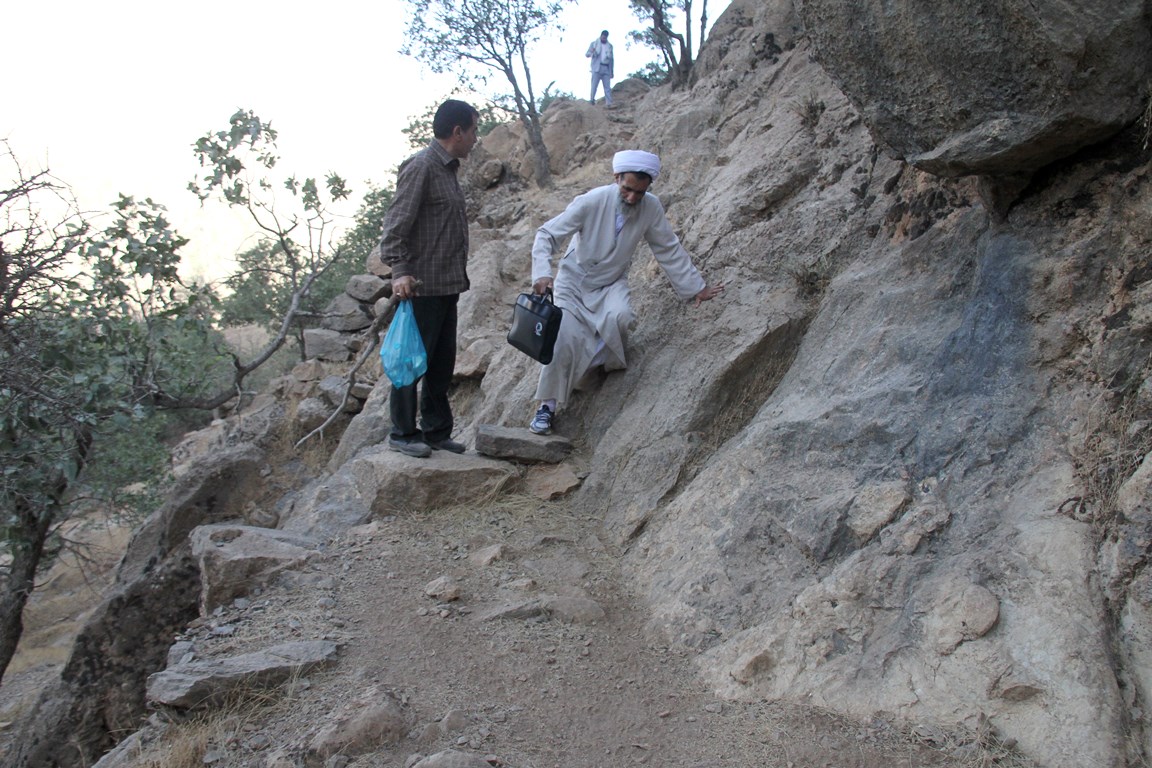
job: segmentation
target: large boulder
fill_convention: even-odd
[[[304,345],[306,357],[333,362],[343,362],[349,360],[351,356],[351,351],[348,346],[346,336],[337,330],[326,328],[311,328],[304,331]]]
[[[192,553],[200,568],[202,588],[200,605],[202,615],[208,615],[215,608],[238,596],[244,595],[283,570],[298,567],[320,552],[320,542],[306,537],[279,530],[249,526],[212,524],[196,527],[190,535]]]
[[[190,708],[208,704],[218,704],[231,694],[239,690],[249,693],[276,686],[313,669],[328,666],[334,663],[337,652],[337,643],[326,640],[284,642],[264,650],[218,659],[196,660],[178,664],[149,676],[147,683],[147,697],[150,702],[176,708]]]
[[[324,317],[320,324],[326,329],[343,332],[359,331],[370,326],[374,318],[369,304],[358,300],[345,292],[332,299],[324,312]]]
[[[876,136],[919,168],[942,176],[1027,174],[1078,149],[1111,136],[1142,113],[1152,59],[1152,41],[1145,0],[1039,0],[1025,4],[1000,0],[896,2],[871,0],[847,4],[836,0],[798,0],[797,4],[815,47],[815,54],[854,103]]]
[[[455,454],[444,451],[434,451],[431,458],[423,459],[412,458],[389,450],[387,446],[382,445],[361,451],[351,463],[351,473],[355,477],[362,497],[370,502],[372,511],[377,514],[387,514],[402,511],[425,511],[467,504],[480,505],[514,486],[520,475],[512,464],[471,454]]]

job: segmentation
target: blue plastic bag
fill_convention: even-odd
[[[410,300],[402,300],[389,326],[380,351],[383,369],[395,387],[406,387],[417,381],[427,371],[427,355],[414,316]]]

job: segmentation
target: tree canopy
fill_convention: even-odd
[[[65,185],[46,170],[27,174],[5,143],[0,143],[0,483],[0,541],[8,557],[0,560],[0,679],[10,663],[23,629],[23,610],[54,532],[96,482],[127,483],[142,479],[167,462],[158,442],[139,439],[156,432],[158,412],[214,409],[242,395],[245,379],[271,358],[303,316],[342,252],[328,205],[349,197],[344,180],[331,172],[322,182],[289,176],[278,185],[289,194],[275,197],[271,175],[278,161],[273,128],[250,111],[237,110],[225,130],[204,135],[194,146],[203,174],[189,186],[204,201],[214,198],[247,209],[266,239],[247,258],[250,299],[278,317],[279,334],[250,361],[228,349],[215,326],[220,301],[210,287],[185,281],[180,274],[181,250],[189,242],[172,228],[163,205],[122,195],[107,213],[80,212]],[[378,235],[379,219],[391,198],[391,190],[371,190],[346,243],[359,248]],[[261,279],[269,290],[254,292]]]
[[[699,0],[699,6],[691,0],[630,0],[633,11],[638,18],[650,26],[640,31],[631,32],[633,41],[655,48],[661,53],[664,64],[663,69],[674,88],[687,84],[695,59],[704,41],[707,28],[707,0]],[[698,22],[698,42],[694,48],[693,25]],[[683,25],[682,32],[676,29],[677,14],[681,15]],[[651,63],[647,69],[647,80],[654,75]],[[697,9],[700,16],[693,17]]]
[[[413,56],[438,73],[450,72],[461,75],[462,84],[472,86],[486,85],[497,72],[512,88],[511,100],[514,111],[525,127],[536,159],[535,170],[537,184],[543,187],[552,185],[548,153],[543,140],[537,99],[529,65],[530,49],[548,29],[555,28],[565,0],[409,0],[410,12],[405,45],[401,53]]]
[[[283,309],[291,303],[293,291],[298,287],[298,276],[303,268],[294,253],[286,250],[278,240],[266,236],[237,256],[237,270],[224,281],[229,291],[220,301],[221,321],[225,326],[251,324],[273,327],[281,321]],[[302,297],[293,327],[302,353],[303,347],[301,335],[305,328],[315,326],[332,299],[343,292],[349,278],[363,271],[364,259],[379,241],[381,221],[392,200],[393,190],[370,185],[353,220],[353,225],[340,236],[338,250],[346,256],[335,262],[315,280],[306,296]]]
[[[97,446],[114,443],[115,436],[129,432],[156,409],[187,406],[209,401],[213,388],[227,387],[227,360],[208,324],[213,296],[208,287],[185,283],[178,274],[179,250],[187,241],[172,230],[161,205],[121,195],[110,213],[100,216],[80,212],[65,186],[46,170],[27,174],[5,144],[2,160],[7,177],[0,192],[0,508],[4,517],[3,542],[10,558],[0,572],[0,677],[10,661],[22,631],[22,611],[35,583],[35,575],[56,524],[68,517]],[[222,368],[223,376],[205,375]],[[109,453],[104,464],[118,459]]]

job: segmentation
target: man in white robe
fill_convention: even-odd
[[[529,429],[538,434],[550,434],[555,413],[566,404],[577,382],[592,367],[603,364],[605,371],[626,368],[625,341],[635,318],[629,303],[628,271],[640,239],[644,239],[682,300],[695,299],[697,305],[722,293],[724,285],[708,286],[674,233],[657,196],[646,193],[661,171],[659,158],[652,153],[636,150],[617,152],[613,160],[614,183],[590,191],[575,198],[565,211],[538,228],[532,251],[534,292],[541,295],[552,289],[555,302],[564,312],[552,362],[542,368],[535,398],[541,402]],[[553,280],[551,259],[570,236],[571,240]]]

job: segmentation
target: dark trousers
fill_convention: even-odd
[[[448,394],[454,370],[456,353],[457,315],[458,294],[443,296],[411,298],[413,313],[428,357],[428,369],[424,376],[414,384],[401,388],[393,387],[390,395],[391,437],[401,440],[419,440],[422,432],[424,441],[439,442],[450,437],[453,429],[453,420]],[[417,429],[417,385],[421,389],[419,401],[420,430]]]

